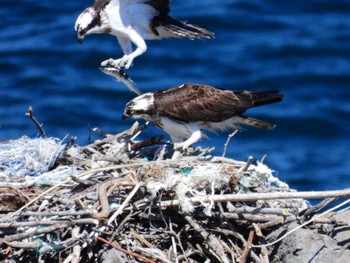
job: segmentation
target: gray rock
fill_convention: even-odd
[[[337,226],[335,227],[331,234],[331,237],[337,241],[338,245],[345,247],[350,250],[350,211],[342,211],[344,212],[337,213],[331,218],[334,219],[338,222],[342,222],[346,224],[347,225]],[[350,258],[349,261],[350,263]]]
[[[285,238],[278,244],[276,245],[270,253],[270,258],[271,262],[278,262],[293,263],[298,262],[302,263],[305,262],[330,263],[328,262],[337,263],[346,263],[350,262],[350,250],[342,245],[330,236],[318,233],[317,230],[313,230],[306,228],[299,229]],[[271,233],[267,238],[268,242],[273,241],[298,225],[299,224],[293,223],[283,228],[281,228]]]

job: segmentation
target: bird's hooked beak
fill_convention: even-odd
[[[78,29],[76,32],[77,39],[80,44],[82,44],[84,39],[84,35],[81,31],[79,26]]]

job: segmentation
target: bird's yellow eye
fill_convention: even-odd
[[[130,113],[132,115],[136,112],[133,110],[131,110]]]

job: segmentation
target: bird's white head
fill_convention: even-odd
[[[135,98],[129,102],[127,104],[124,111],[122,119],[125,119],[129,117],[132,117],[136,119],[139,118],[146,118],[147,120],[147,116],[151,116],[154,115],[155,107],[154,102],[154,98],[153,93],[146,93],[142,95]]]
[[[108,27],[104,24],[102,18],[102,14],[98,14],[93,7],[89,7],[82,12],[77,19],[75,25],[75,29],[77,36],[79,42],[82,43],[82,40],[83,42],[85,36],[91,34],[108,33],[109,31]]]

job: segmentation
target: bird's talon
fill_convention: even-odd
[[[115,65],[115,60],[111,58],[106,60],[102,62],[101,61],[101,66],[104,67],[117,67],[116,63]]]
[[[131,67],[132,63],[132,59],[131,61],[129,57],[123,56],[125,57],[123,57],[119,59],[113,59],[111,58],[102,62],[101,65],[103,67],[112,67],[125,70]]]

